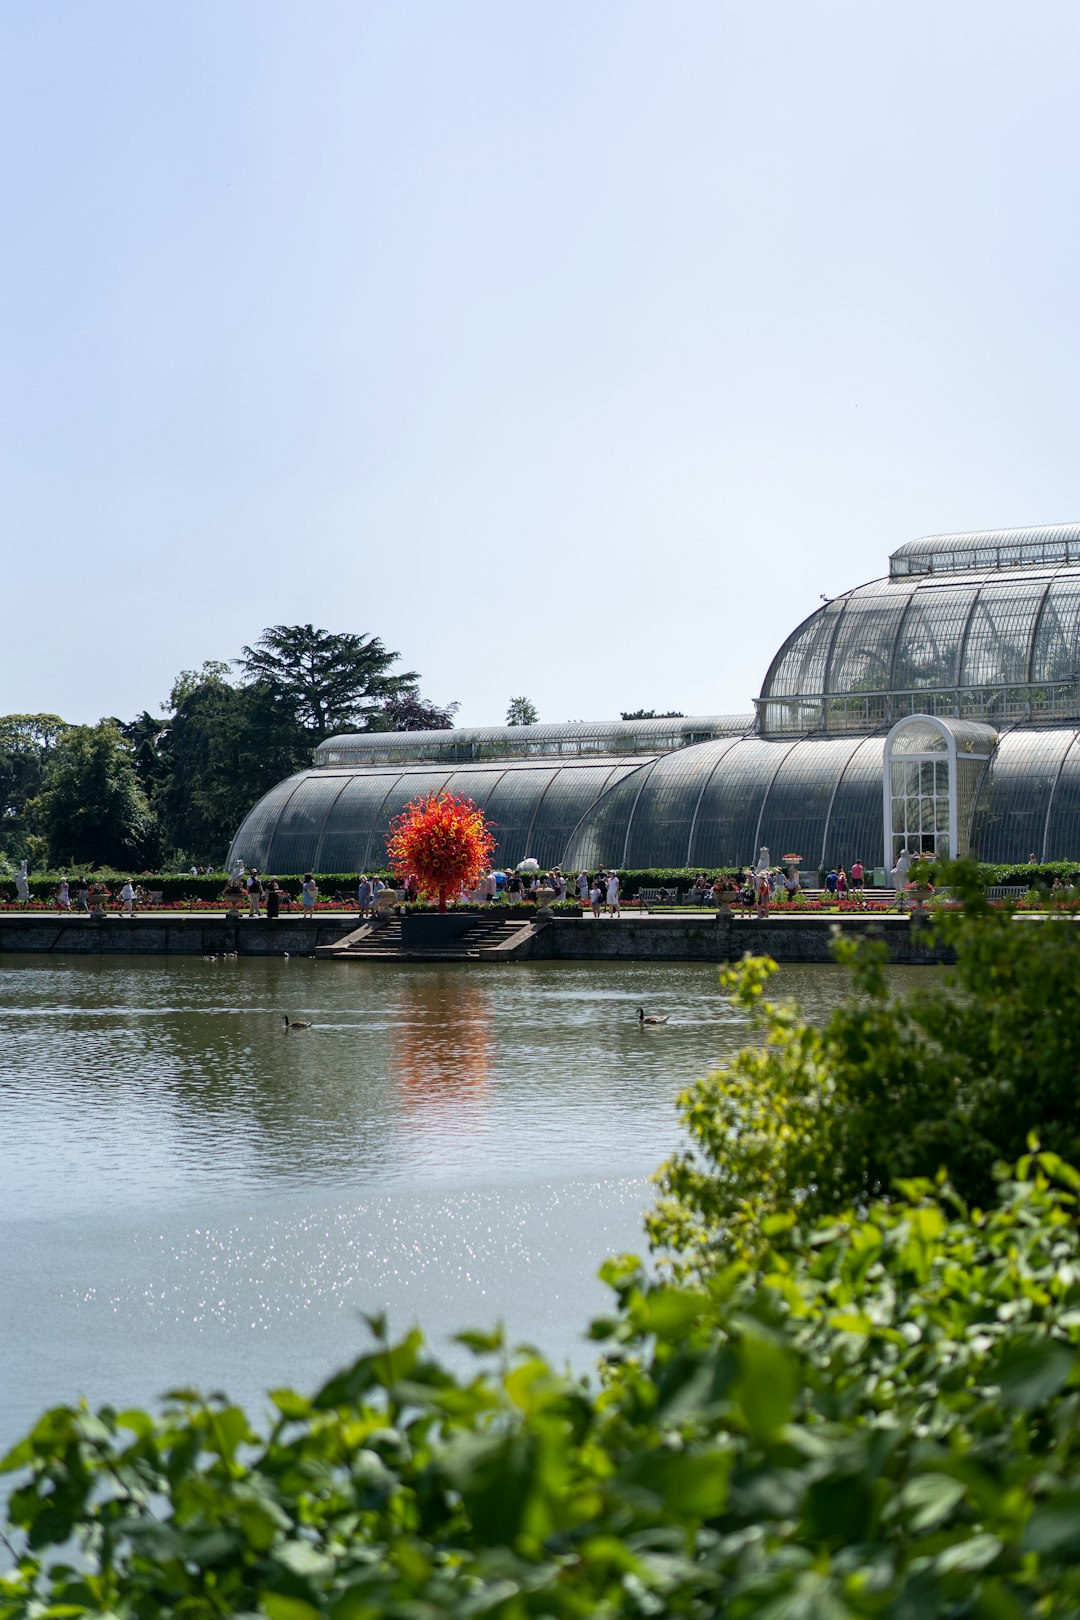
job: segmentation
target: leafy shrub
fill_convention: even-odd
[[[757,1242],[764,1221],[793,1207],[820,1214],[887,1192],[895,1177],[933,1176],[945,1165],[962,1195],[977,1202],[992,1196],[994,1164],[1010,1158],[1032,1129],[1064,1157],[1080,1163],[1080,934],[1070,918],[1050,916],[1033,924],[986,905],[978,870],[959,862],[942,873],[965,907],[935,915],[929,933],[952,947],[956,966],[946,972],[946,994],[933,984],[890,995],[882,969],[887,956],[882,944],[838,942],[835,953],[852,967],[853,992],[819,1029],[810,1027],[792,1007],[770,1004],[763,994],[775,964],[751,959],[727,976],[736,1000],[757,1019],[761,1040],[737,1054],[728,1068],[694,1084],[680,1100],[691,1143],[660,1171],[662,1197],[649,1222],[654,1244],[677,1254],[682,1267],[715,1264],[715,1253]]]

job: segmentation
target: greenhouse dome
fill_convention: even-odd
[[[752,714],[340,736],[320,745],[311,768],[279,784],[252,809],[237,832],[229,855],[265,871],[364,871],[383,866],[389,823],[408,801],[444,789],[474,799],[494,826],[502,865],[533,857],[544,867],[746,866],[764,844],[774,851],[799,851],[808,867],[859,858],[868,866],[891,866],[903,848],[1007,862],[1080,856],[1080,524],[926,537],[896,549],[888,576],[854,588],[819,607],[790,635],[771,662]]]

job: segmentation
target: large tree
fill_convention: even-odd
[[[237,688],[214,670],[194,685],[179,682],[173,693],[181,700],[160,734],[158,748],[164,767],[157,801],[168,848],[182,849],[198,861],[222,862],[233,833],[251,806],[275,784],[310,762],[311,740],[287,705],[262,680]]]
[[[265,630],[253,648],[245,646],[239,663],[249,682],[261,682],[273,701],[288,712],[316,743],[337,732],[363,730],[388,701],[415,690],[419,677],[416,672],[388,673],[400,654],[386,649],[380,638],[348,633],[336,634],[309,625],[275,625]]]
[[[44,772],[52,751],[69,728],[59,715],[48,713],[13,714],[0,717],[0,848],[11,858],[20,859],[29,853],[28,840],[36,830],[34,818],[28,807],[41,790]]]
[[[112,720],[93,726],[69,727],[50,752],[41,792],[32,806],[47,844],[49,861],[53,867],[69,865],[99,865],[131,870],[157,857],[157,832],[155,819],[136,772],[132,746]]]

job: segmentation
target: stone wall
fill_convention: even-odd
[[[688,961],[720,963],[741,958],[745,953],[770,955],[779,962],[829,962],[835,932],[885,939],[892,962],[931,965],[950,960],[949,954],[928,943],[926,931],[902,915],[876,918],[783,917],[765,921],[739,917],[720,921],[710,912],[700,915],[606,919],[556,917],[529,940],[517,959],[556,961]],[[333,945],[356,926],[356,920],[341,917],[304,923],[300,917],[227,920],[223,917],[180,917],[145,912],[130,920],[111,915],[101,920],[82,916],[60,917],[37,914],[0,914],[0,953],[164,955],[206,956],[236,951],[240,955],[311,955],[317,945]]]
[[[682,916],[591,920],[557,918],[531,941],[525,953],[530,959],[576,961],[677,961],[722,962],[740,959],[744,954],[767,955],[779,962],[832,962],[832,943],[838,931],[846,937],[868,937],[885,940],[892,963],[933,966],[953,960],[951,952],[929,942],[926,929],[905,916],[886,916],[871,920],[858,917],[787,917],[770,920],[736,917],[724,921],[709,913],[702,917]]]
[[[226,920],[223,916],[179,917],[145,912],[129,920],[113,914],[101,919],[86,916],[0,915],[0,952],[50,954],[194,955],[205,956],[235,951],[242,955],[312,955],[316,946],[332,944],[356,925],[355,918],[305,922],[300,918]]]

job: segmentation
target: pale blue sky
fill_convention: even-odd
[[[922,533],[1077,519],[1079,10],[1074,4],[658,3],[441,3],[8,3],[0,9],[0,297],[0,512],[4,535],[0,712],[54,709],[75,722],[155,705],[180,668],[235,655],[270,622],[301,622],[382,635],[436,701],[462,700],[461,724],[500,721],[510,694],[529,694],[545,720],[606,717],[640,706],[723,712],[748,709],[773,651],[820,598],[885,572],[889,549]]]

